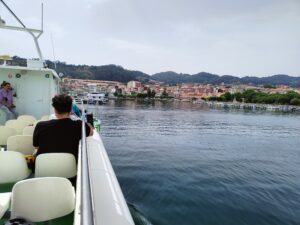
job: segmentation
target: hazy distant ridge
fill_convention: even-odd
[[[252,84],[257,85],[261,84],[284,85],[289,85],[295,87],[300,87],[300,77],[293,77],[286,75],[275,75],[267,77],[257,78],[259,77],[251,77],[247,76],[241,78],[229,75],[225,75],[221,76],[204,72],[199,73],[194,75],[182,74],[178,74],[174,72],[164,72],[158,73],[153,75],[152,78],[156,80],[170,84],[185,83],[192,83],[215,84],[219,84],[223,83],[228,84]]]
[[[133,71],[122,68],[124,67],[113,65],[96,66],[78,65],[73,65],[61,63],[57,63],[57,71],[62,72],[66,75],[73,78],[88,79],[117,81],[126,83],[131,80],[136,80],[146,82],[150,80],[154,80],[166,83],[167,84],[195,83],[208,84],[252,84],[257,85],[262,84],[283,85],[287,85],[295,87],[300,87],[300,77],[293,77],[286,75],[275,75],[267,77],[257,78],[259,77],[249,77],[249,76],[241,78],[229,75],[225,75],[221,76],[209,73],[203,72],[198,73],[193,75],[185,74],[179,74],[171,71],[167,72],[158,73],[151,76],[145,73],[138,71]]]
[[[145,73],[138,71],[127,70],[120,66],[112,65],[95,66],[67,64],[58,61],[56,71],[64,73],[66,77],[83,79],[104,80],[117,81],[125,83],[132,80],[136,80],[146,82],[150,80],[154,80],[166,83],[167,84],[195,83],[208,84],[252,84],[257,85],[262,84],[283,85],[287,85],[295,87],[300,87],[300,77],[293,77],[286,75],[276,75],[260,78],[252,76],[247,76],[241,78],[229,75],[225,75],[221,76],[205,72],[201,72],[193,75],[178,73],[170,71],[166,72],[157,73],[151,76]],[[15,64],[25,64],[25,59],[14,56],[13,60]],[[52,61],[46,61],[50,68],[55,68]]]

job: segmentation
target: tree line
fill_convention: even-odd
[[[209,97],[208,100],[212,101],[216,101],[231,102],[235,100],[239,102],[251,103],[270,104],[292,105],[300,105],[300,94],[294,91],[290,91],[284,94],[272,94],[260,92],[253,90],[246,90],[245,92],[241,93],[236,93],[232,94],[228,92],[227,92],[219,97]]]

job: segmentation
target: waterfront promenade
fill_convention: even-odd
[[[146,102],[153,101],[160,101],[164,102],[169,101],[186,102],[190,102],[193,104],[203,104],[209,106],[209,108],[218,109],[227,109],[246,110],[259,111],[259,110],[263,111],[278,112],[297,113],[300,113],[300,106],[290,105],[286,105],[266,104],[252,103],[230,102],[208,101],[196,99],[198,100],[187,99],[183,99],[165,98],[167,99],[161,98],[140,99],[138,98],[118,98],[118,100],[138,100]]]
[[[242,103],[236,102],[238,103],[230,102],[214,102],[211,101],[207,102],[202,102],[199,104],[208,104],[210,108],[221,108],[235,109],[254,110],[260,110],[276,112],[295,112],[300,113],[300,106],[286,105],[278,105],[268,104],[248,103]]]

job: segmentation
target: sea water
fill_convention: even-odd
[[[300,115],[257,112],[212,110],[202,105],[175,102],[169,103],[159,102],[111,101],[107,105],[99,106],[90,106],[90,110],[101,119],[101,134],[106,148],[127,202],[135,206],[153,225],[287,225],[300,224]]]

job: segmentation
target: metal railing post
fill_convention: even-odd
[[[84,107],[82,107],[82,130],[81,151],[81,224],[84,225],[94,225],[93,207],[93,203],[91,193],[90,177],[89,172],[89,166],[87,152],[86,135],[85,120],[85,116]]]

